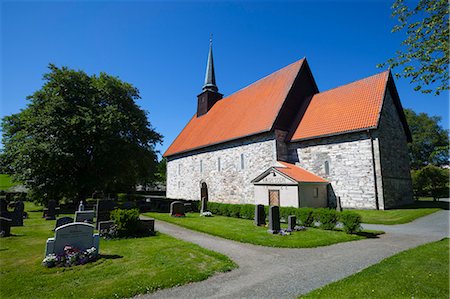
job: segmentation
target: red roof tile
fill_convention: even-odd
[[[299,182],[313,182],[328,183],[328,181],[302,168],[293,164],[285,162],[280,161],[276,161],[286,167],[275,167],[276,169],[291,178]]]
[[[200,117],[194,116],[170,146],[164,154],[164,156],[168,156],[192,150],[254,134],[270,131],[282,105],[302,65],[304,58],[262,79],[217,102],[208,112]]]
[[[308,139],[321,136],[332,135],[364,129],[377,127],[383,100],[389,76],[389,70],[379,74],[336,88],[316,94],[312,98],[299,124],[293,134],[291,140]]]

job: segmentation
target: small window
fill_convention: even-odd
[[[314,188],[314,195],[313,193],[314,198],[318,198],[319,194],[319,192],[318,188]]]
[[[181,182],[179,180],[178,184],[178,188],[182,187],[181,186]]]
[[[241,160],[240,158],[241,164],[241,169],[243,170],[245,167],[244,154],[241,154],[240,156]]]
[[[328,175],[330,174],[330,169],[328,160],[327,162],[326,160],[324,165],[325,169],[325,174]]]
[[[178,175],[181,175],[181,164],[178,164]]]
[[[200,160],[200,173],[204,172],[203,171],[203,162],[204,161]]]
[[[218,165],[217,163],[218,167],[218,171],[221,171],[221,160],[222,159],[218,158]]]

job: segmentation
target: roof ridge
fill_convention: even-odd
[[[326,93],[333,90],[347,86],[363,80],[364,80],[380,75],[384,73],[388,73],[388,75],[390,71],[388,68],[388,70],[378,73],[371,75],[370,76],[355,80],[345,84],[334,87],[318,93],[314,95],[316,95]]]

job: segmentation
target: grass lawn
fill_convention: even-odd
[[[391,257],[358,273],[314,291],[301,298],[418,298],[449,298],[449,238],[440,241],[423,245],[416,248],[405,251]]]
[[[356,212],[361,215],[363,223],[374,224],[381,224],[390,225],[407,223],[412,221],[418,218],[431,214],[438,211],[442,209],[449,209],[449,202],[418,201],[417,200],[414,204],[403,207],[397,209],[387,210],[351,210]]]
[[[0,174],[0,190],[5,190],[9,189],[9,188],[19,184],[20,183],[13,182],[10,176],[6,174]]]
[[[224,238],[246,243],[265,246],[275,247],[302,248],[324,246],[342,242],[364,239],[366,237],[359,235],[350,235],[340,231],[331,231],[314,228],[309,228],[305,231],[295,232],[289,236],[273,235],[268,233],[266,227],[258,227],[254,225],[253,220],[249,220],[222,216],[206,217],[200,217],[198,213],[187,213],[185,218],[180,218],[172,217],[167,213],[152,213],[144,213],[144,215],[175,224],[194,230],[206,233]]]
[[[217,272],[228,271],[237,266],[225,256],[202,248],[194,244],[175,239],[166,235],[158,234],[153,237],[116,240],[100,241],[100,250],[101,258],[94,263],[68,268],[55,268],[47,269],[41,265],[45,248],[46,239],[53,236],[54,221],[46,221],[41,218],[42,214],[36,207],[27,203],[26,208],[31,218],[24,220],[24,227],[12,227],[11,232],[16,236],[0,239],[0,298],[122,298],[197,281],[203,280]]]

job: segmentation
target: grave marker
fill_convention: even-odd
[[[264,206],[260,204],[255,206],[255,214],[254,219],[256,227],[257,226],[265,226],[266,224],[266,217],[264,207]]]
[[[88,210],[90,211],[76,211],[75,214],[75,222],[85,222],[92,223],[94,222],[95,212],[92,210]]]
[[[23,226],[24,208],[24,203],[20,200],[15,203],[15,204],[13,213],[11,214],[12,220],[11,226]]]
[[[296,217],[295,215],[292,215],[288,216],[288,229],[286,229],[290,232],[294,231],[295,230],[296,222]]]
[[[66,224],[73,223],[74,221],[74,219],[70,217],[63,217],[56,220],[55,230],[59,227],[64,225]]]
[[[46,220],[55,220],[56,218],[56,201],[54,200],[49,200],[47,206],[47,211],[45,217]]]
[[[177,201],[175,201],[170,204],[170,212],[171,216],[176,217],[184,217],[185,215],[185,208],[183,202]]]
[[[271,206],[269,210],[269,228],[268,232],[274,234],[278,233],[280,230],[280,220],[279,207],[277,206]]]
[[[45,254],[45,256],[52,254],[60,254],[64,252],[64,246],[71,246],[83,251],[92,247],[96,247],[96,254],[98,254],[99,248],[99,234],[94,234],[94,226],[88,223],[84,223],[74,222],[58,227],[55,231],[55,237],[47,239]]]
[[[99,229],[98,225],[101,221],[102,222],[110,220],[110,213],[116,208],[116,204],[114,201],[110,200],[103,199],[99,199],[97,200],[96,209],[96,216],[97,228]]]

